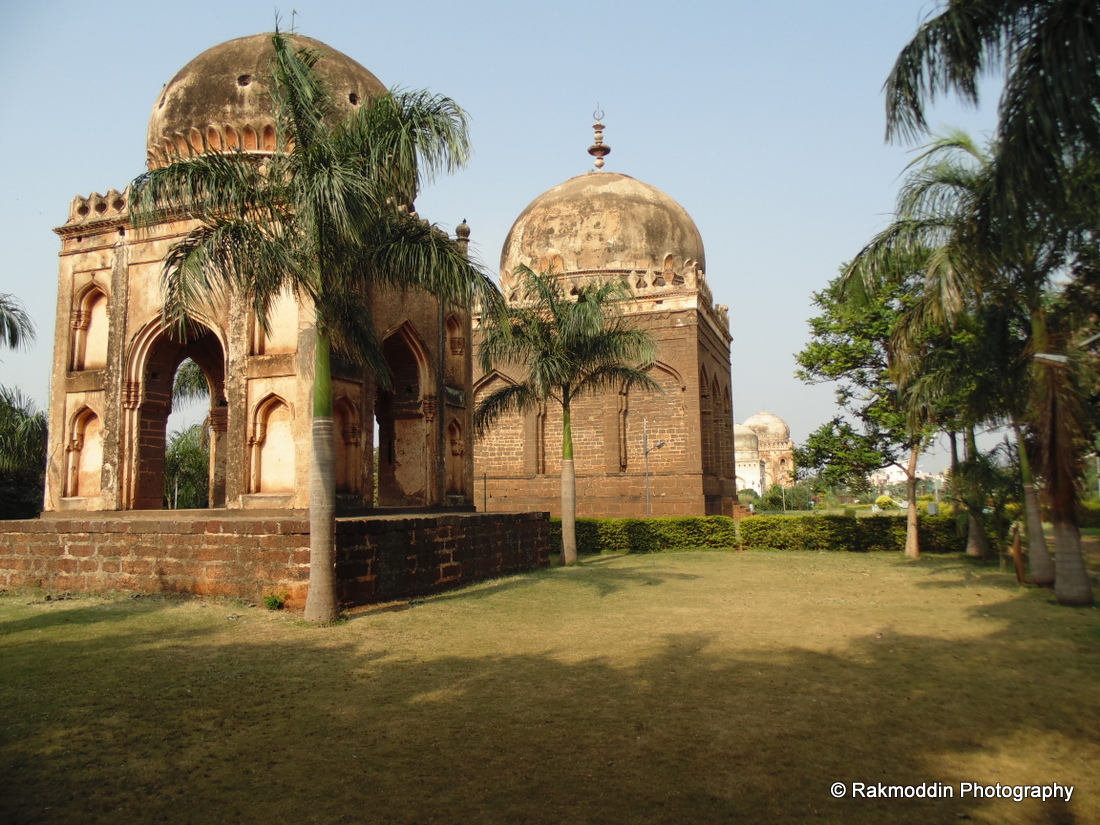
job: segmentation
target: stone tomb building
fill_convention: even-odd
[[[732,514],[735,502],[733,425],[728,307],[714,305],[706,279],[703,241],[694,222],[681,205],[659,189],[621,173],[596,171],[569,179],[539,196],[519,215],[505,241],[500,266],[502,289],[507,300],[518,300],[513,271],[521,263],[538,272],[552,271],[570,286],[602,278],[626,279],[636,294],[624,312],[657,340],[657,361],[650,374],[664,392],[657,393],[634,390],[576,401],[572,413],[579,516],[645,516],[643,426],[648,427],[651,506],[653,515]],[[501,420],[491,433],[477,442],[475,452],[475,504],[491,511],[549,510],[556,515],[560,513],[561,408],[547,408]],[[498,365],[492,373],[475,375],[475,398],[523,377],[522,365]],[[598,169],[607,150],[598,123],[595,147]]]
[[[137,235],[129,221],[126,191],[76,198],[67,222],[57,230],[62,242],[51,397],[45,511],[40,519],[0,522],[0,587],[197,593],[253,599],[280,593],[293,606],[304,605],[309,575],[308,477],[314,328],[312,306],[288,294],[274,310],[270,332],[263,334],[247,306],[234,296],[199,320],[190,336],[180,341],[162,322],[161,278],[165,252],[194,225],[171,217]],[[340,601],[345,605],[412,596],[548,564],[548,524],[545,513],[475,515],[472,505],[472,371],[469,312],[446,307],[425,294],[377,293],[373,317],[393,379],[392,391],[376,386],[368,374],[333,360],[337,472],[336,574]],[[275,126],[268,78],[273,50],[269,34],[225,42],[196,57],[163,88],[148,125],[148,164],[156,167],[174,153],[241,151],[261,157],[275,149]],[[187,357],[200,366],[210,389],[210,508],[165,511],[165,446],[174,375]],[[315,41],[292,35],[294,45],[315,47],[322,55],[317,67],[340,106],[349,111],[385,89],[372,74],[352,59]]]
[[[234,296],[199,322],[190,338],[181,342],[162,322],[161,273],[166,250],[195,225],[185,220],[167,220],[135,234],[128,219],[126,192],[113,190],[76,199],[62,228],[55,356],[49,419],[50,442],[45,511],[152,511],[164,507],[166,422],[172,409],[172,381],[181,362],[189,357],[203,370],[210,387],[210,507],[231,510],[307,508],[314,326],[311,306],[288,295],[276,306],[269,335],[262,332],[250,310]],[[470,506],[472,485],[470,320],[466,311],[441,307],[431,296],[378,295],[373,320],[393,375],[393,391],[385,391],[359,370],[333,363],[339,500],[343,512],[370,507],[375,500],[373,459],[375,420],[380,434],[377,503],[384,507]],[[269,85],[271,41],[267,34],[226,41],[193,59],[165,86],[154,107],[147,130],[148,165],[164,164],[170,155],[241,150],[261,157],[275,149],[275,128]],[[318,48],[323,54],[318,66],[339,105],[348,112],[386,89],[376,77],[352,59],[309,38],[292,36],[293,43]]]

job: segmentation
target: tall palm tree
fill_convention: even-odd
[[[32,341],[35,336],[34,324],[20,302],[12,294],[0,293],[0,344],[14,349]]]
[[[180,328],[197,310],[214,305],[230,291],[246,299],[265,331],[273,302],[288,290],[314,307],[316,315],[310,477],[310,581],[305,614],[309,621],[329,621],[338,616],[335,573],[335,482],[331,356],[332,348],[372,370],[377,381],[388,382],[388,372],[370,321],[372,296],[376,287],[420,288],[447,300],[469,304],[475,294],[491,303],[496,289],[445,234],[418,218],[411,208],[423,182],[464,164],[469,152],[465,115],[451,99],[422,92],[392,92],[372,100],[347,117],[339,114],[316,68],[319,52],[295,47],[282,32],[273,33],[272,90],[278,139],[275,151],[266,158],[239,152],[175,158],[171,165],[142,174],[131,186],[131,216],[137,226],[149,226],[168,214],[197,221],[197,226],[170,249],[164,265],[164,315]]]
[[[563,564],[574,564],[577,559],[575,530],[576,488],[571,411],[576,399],[614,389],[640,388],[660,391],[645,369],[654,363],[655,345],[649,333],[635,328],[622,314],[622,301],[631,295],[628,284],[612,280],[598,281],[577,287],[576,295],[567,295],[562,282],[551,273],[537,274],[521,264],[514,273],[520,281],[520,300],[494,317],[487,316],[479,354],[484,372],[490,373],[496,365],[513,365],[527,369],[524,381],[502,387],[480,401],[473,417],[477,434],[482,435],[504,414],[526,412],[551,401],[562,409],[561,495]]]
[[[1094,0],[945,0],[940,13],[927,20],[901,52],[885,84],[887,103],[887,138],[913,137],[926,132],[925,105],[948,91],[975,105],[979,100],[978,81],[982,74],[1004,69],[1004,87],[999,104],[999,122],[996,138],[1001,159],[993,173],[994,206],[1002,215],[1026,213],[1035,202],[1055,207],[1065,199],[1062,179],[1067,168],[1083,158],[1100,154],[1100,19]]]
[[[1069,446],[1084,430],[1081,405],[1068,399],[1081,388],[1070,371],[1052,374],[1057,368],[1032,361],[1033,353],[1052,353],[1057,342],[1048,329],[1047,309],[1057,276],[1065,270],[1067,244],[1059,213],[1029,210],[1026,221],[986,220],[996,212],[987,206],[996,195],[995,177],[1000,158],[997,145],[985,152],[960,132],[934,141],[916,162],[917,166],[901,189],[895,222],[860,253],[862,282],[871,282],[899,254],[911,255],[914,249],[931,250],[920,298],[906,311],[897,336],[899,354],[911,356],[907,343],[938,324],[954,328],[982,319],[980,338],[985,356],[970,359],[966,372],[973,390],[966,394],[966,428],[985,422],[1009,423],[1016,431],[1024,485],[1032,579],[1038,584],[1054,584],[1059,601],[1066,604],[1091,603],[1091,590],[1076,536],[1077,486],[1063,482],[1066,468],[1055,470],[1055,461],[1079,468],[1079,462],[1071,459]],[[1028,440],[1021,431],[1024,422],[1034,434],[1060,432],[1062,439],[1038,437],[1038,461],[1053,515],[1058,571],[1045,547],[1028,454]],[[923,368],[920,358],[902,357],[899,361],[913,376]]]

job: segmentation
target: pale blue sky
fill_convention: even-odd
[[[788,420],[796,442],[834,414],[832,389],[805,387],[794,376],[794,354],[805,344],[811,297],[889,218],[896,186],[912,147],[884,145],[883,82],[899,50],[937,3],[927,0],[777,0],[773,2],[567,2],[522,4],[511,2],[340,3],[297,0],[296,29],[352,56],[390,86],[424,87],[453,97],[470,114],[475,155],[468,169],[429,188],[417,203],[421,215],[449,229],[467,218],[478,256],[495,271],[504,237],[516,216],[541,192],[590,168],[592,112],[600,102],[611,152],[605,168],[645,180],[679,200],[694,218],[706,244],[707,272],[717,302],[731,305],[735,417],[740,421],[765,408]],[[0,158],[4,197],[0,199],[0,290],[21,297],[39,326],[39,341],[29,352],[0,354],[0,383],[18,385],[44,406],[47,400],[55,308],[58,238],[51,230],[65,221],[72,196],[123,187],[143,169],[147,119],[161,87],[192,57],[221,41],[272,29],[277,9],[271,2],[45,1],[5,8],[6,47],[0,52]],[[931,122],[987,132],[994,126],[995,91],[977,114],[949,104],[935,110]],[[290,25],[290,4],[278,7],[285,27]]]

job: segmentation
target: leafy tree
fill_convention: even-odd
[[[941,13],[925,23],[901,54],[887,82],[887,137],[912,136],[925,129],[924,106],[939,94],[953,91],[972,104],[978,101],[978,77],[992,66],[1005,66],[1005,85],[999,107],[996,160],[989,170],[986,192],[976,201],[972,216],[978,231],[1016,270],[1017,277],[1004,280],[1023,289],[1023,302],[1032,316],[1031,351],[1071,357],[1065,339],[1050,335],[1041,299],[1051,269],[1032,265],[1036,239],[1057,254],[1075,257],[1080,265],[1082,238],[1086,246],[1095,240],[1097,186],[1092,182],[1100,149],[1100,20],[1093,0],[948,0]],[[1029,427],[1038,451],[1038,464],[1052,515],[1057,553],[1055,588],[1060,604],[1089,604],[1092,600],[1091,584],[1081,556],[1076,514],[1081,454],[1085,435],[1083,393],[1078,374],[1041,365],[1034,370]],[[1024,439],[1020,465],[1026,470],[1028,456]],[[1029,522],[1035,517],[1028,501]],[[1069,272],[1079,274],[1077,264]]]
[[[171,433],[167,442],[165,458],[165,496],[170,509],[195,509],[206,508],[209,503],[209,470],[210,466],[209,433],[203,423],[199,422]]]
[[[47,443],[47,421],[45,413],[37,410],[34,404],[18,390],[0,386],[0,518],[34,518],[42,511]]]
[[[1009,423],[1016,432],[1025,503],[1032,577],[1037,584],[1054,584],[1060,603],[1091,603],[1091,588],[1081,555],[1076,524],[1077,484],[1085,433],[1082,372],[1034,362],[1032,354],[1066,352],[1066,342],[1052,322],[1050,307],[1071,262],[1070,254],[1090,236],[1072,229],[1082,210],[1059,213],[1037,208],[1008,222],[987,204],[996,196],[996,166],[1004,161],[998,145],[984,151],[959,132],[933,142],[918,160],[899,195],[896,220],[858,255],[852,271],[855,286],[872,286],[899,261],[925,254],[921,287],[901,317],[895,337],[900,382],[913,394],[942,403],[949,400],[967,440],[967,461],[954,471],[954,487],[967,502],[970,523],[968,552],[981,553],[985,538],[980,516],[986,497],[982,480],[990,477],[979,464],[972,429],[982,423]],[[1046,550],[1028,452],[1033,444],[1053,520],[1059,560],[1054,564]],[[943,330],[969,354],[961,362],[954,351],[927,345],[932,330]]]
[[[497,365],[515,365],[527,369],[522,382],[502,387],[480,400],[473,419],[477,433],[482,435],[503,415],[528,411],[549,402],[561,407],[563,421],[561,487],[563,564],[577,562],[575,529],[576,491],[571,412],[574,401],[585,396],[634,387],[660,391],[645,369],[654,362],[654,343],[648,333],[635,328],[621,313],[622,301],[631,295],[628,284],[612,280],[598,281],[578,287],[576,295],[567,295],[560,280],[551,273],[537,274],[521,264],[515,273],[520,282],[520,300],[495,316],[488,316],[479,355],[486,374]]]
[[[137,227],[153,225],[165,212],[197,221],[197,226],[172,247],[165,261],[164,314],[181,331],[196,311],[216,305],[230,292],[245,298],[265,331],[273,302],[287,291],[312,304],[316,313],[310,482],[310,581],[305,618],[325,622],[338,616],[335,573],[335,481],[331,362],[332,350],[372,369],[379,382],[389,378],[370,320],[372,295],[377,287],[419,288],[468,306],[476,293],[491,302],[495,289],[448,237],[409,211],[424,179],[462,166],[469,152],[464,113],[449,99],[422,92],[390,93],[368,101],[347,118],[339,113],[316,68],[319,52],[295,48],[291,39],[277,30],[273,35],[272,92],[278,136],[275,152],[266,156],[237,152],[178,157],[167,167],[151,170],[132,183],[131,215]]]
[[[841,415],[818,428],[795,454],[795,462],[804,478],[814,473],[818,490],[842,485],[865,484],[870,473],[888,466],[897,466],[905,472],[911,489],[907,528],[906,557],[919,557],[919,524],[916,511],[916,461],[931,432],[922,417],[906,405],[909,400],[891,376],[892,354],[890,341],[903,306],[911,299],[913,267],[897,269],[887,287],[854,297],[846,293],[844,278],[834,279],[826,290],[814,294],[814,301],[822,313],[810,320],[812,339],[805,349],[795,357],[799,365],[798,376],[807,383],[837,382],[837,404],[859,423],[859,430]],[[901,455],[909,454],[903,465]]]

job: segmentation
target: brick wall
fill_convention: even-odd
[[[38,586],[53,590],[90,592],[119,590],[149,593],[185,593],[259,599],[268,594],[288,594],[290,607],[303,607],[308,583],[309,547],[308,521],[293,516],[257,519],[175,514],[128,518],[110,514],[97,518],[0,521],[0,587]],[[548,521],[545,513],[345,518],[337,521],[337,566],[341,600],[346,606],[426,594],[480,579],[548,565]]]

